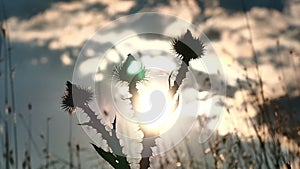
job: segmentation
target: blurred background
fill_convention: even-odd
[[[173,150],[164,155],[156,157],[159,164],[153,163],[152,168],[300,168],[300,151],[299,147],[300,139],[300,0],[140,0],[136,1],[126,0],[119,1],[111,0],[87,0],[83,1],[75,0],[22,0],[1,0],[0,7],[0,25],[1,29],[0,52],[0,77],[1,81],[0,94],[0,142],[0,168],[6,168],[7,164],[12,168],[30,168],[65,168],[110,168],[108,164],[93,150],[86,135],[78,125],[76,118],[72,119],[69,115],[60,109],[61,98],[65,89],[65,82],[72,79],[73,68],[80,51],[86,40],[90,37],[99,29],[119,17],[140,12],[156,12],[176,16],[189,22],[200,28],[210,40],[221,61],[226,76],[227,90],[224,115],[216,133],[209,142],[202,144],[192,144],[189,140],[197,140],[198,131],[193,132],[179,145]],[[203,119],[199,115],[199,122]]]

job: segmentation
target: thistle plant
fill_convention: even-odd
[[[182,84],[183,80],[186,78],[186,74],[189,70],[189,65],[191,60],[195,59],[200,58],[204,55],[204,45],[202,41],[198,38],[194,38],[191,33],[190,30],[186,30],[188,31],[183,35],[177,38],[173,39],[171,43],[172,43],[173,50],[180,60],[182,61],[176,77],[174,85],[170,88],[170,93],[174,96],[179,88]]]
[[[133,109],[135,117],[139,115],[136,112],[139,96],[137,85],[146,79],[146,71],[140,62],[135,59],[133,55],[129,54],[128,55],[128,56],[124,63],[119,66],[115,68],[114,74],[118,81],[125,82],[127,83],[129,88],[129,92],[131,95],[130,99]],[[152,150],[151,148],[155,146],[155,141],[156,137],[153,137],[149,132],[145,131],[143,126],[144,125],[140,124],[140,128],[144,135],[145,136],[143,137],[148,139],[143,139],[142,144],[143,148],[141,153],[142,157],[142,158],[139,164],[141,169],[146,169],[150,167],[150,156],[152,156]]]
[[[134,109],[136,108],[137,101],[139,97],[139,95],[137,87],[138,83],[142,82],[146,77],[146,71],[141,63],[136,60],[133,55],[129,54],[128,55],[128,56],[123,64],[121,64],[114,69],[114,77],[119,81],[128,83],[129,89],[129,93],[133,96],[129,98]]]
[[[123,147],[120,143],[120,139],[118,138],[116,133],[117,113],[114,115],[114,119],[112,123],[112,129],[108,132],[106,125],[101,122],[97,117],[95,111],[90,108],[89,103],[93,98],[93,93],[88,89],[74,85],[70,82],[66,82],[66,93],[62,98],[62,108],[69,113],[74,112],[76,108],[80,108],[89,117],[88,121],[79,125],[88,126],[94,128],[97,133],[101,133],[103,139],[107,141],[108,151],[106,151],[102,148],[92,144],[99,155],[109,163],[112,167],[125,169],[130,167],[126,155],[122,152]],[[131,104],[134,117],[138,119],[139,117],[138,109],[140,96],[144,94],[139,91],[138,85],[141,83],[147,83],[147,71],[141,62],[136,59],[132,54],[128,54],[124,62],[114,68],[113,74],[118,83],[119,82],[128,85],[128,92],[130,95],[129,99]],[[189,65],[191,60],[199,58],[204,55],[204,46],[199,38],[194,38],[189,29],[185,34],[172,40],[172,47],[175,53],[181,61],[181,63],[173,86],[169,85],[169,93],[173,99],[175,94],[179,94],[178,90],[183,83],[183,81],[186,77],[186,74],[189,70]],[[150,157],[153,156],[152,148],[157,146],[155,140],[159,137],[158,133],[152,133],[146,130],[146,124],[139,123],[139,128],[143,133],[141,157],[142,157],[139,163],[141,169],[146,169],[150,167]],[[172,111],[177,109],[179,101],[178,97],[173,107]],[[104,110],[102,113],[106,115],[110,113]],[[171,74],[168,81],[170,85]]]
[[[116,135],[115,129],[116,125],[116,116],[113,123],[113,127],[112,134],[107,130],[106,131],[105,125],[101,123],[94,111],[90,108],[88,104],[93,98],[92,92],[85,88],[80,87],[75,85],[68,81],[66,84],[66,90],[65,94],[62,98],[62,107],[65,111],[72,112],[77,108],[83,109],[81,110],[88,115],[90,119],[86,122],[80,125],[88,126],[96,129],[97,134],[101,132],[102,138],[106,140],[108,145],[111,149],[111,151],[106,151],[100,147],[95,146],[97,145],[92,144],[95,149],[100,156],[110,163],[110,165],[117,169],[128,169],[130,168],[125,155],[123,154],[121,146],[119,140]]]

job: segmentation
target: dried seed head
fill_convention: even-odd
[[[189,62],[191,59],[195,59],[200,57],[204,55],[204,45],[202,41],[201,42],[199,38],[194,38],[191,33],[190,30],[187,30],[187,32],[185,34],[178,38],[173,39],[171,43],[176,54],[178,54],[181,59],[188,65],[189,65]]]
[[[5,108],[6,113],[10,114],[12,111],[11,107],[10,106],[6,106],[6,110]]]
[[[80,151],[80,147],[79,144],[76,144],[76,151],[80,152],[78,151]]]
[[[28,106],[28,110],[31,110],[32,109],[32,105],[29,101]]]
[[[128,56],[125,61],[125,62],[116,67],[113,73],[114,73],[114,76],[117,80],[130,83],[133,81],[137,82],[145,80],[146,75],[146,71],[141,62],[137,61],[132,54],[128,54]]]

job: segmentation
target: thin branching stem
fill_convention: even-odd
[[[81,169],[81,164],[80,153],[81,149],[80,151],[80,146],[78,143],[76,146],[76,150],[77,164],[77,169]]]
[[[4,21],[5,27],[4,29],[3,26],[1,31],[3,35],[4,39],[4,48],[6,61],[5,64],[5,102],[8,103],[8,87],[7,76],[9,77],[10,87],[11,103],[11,107],[13,114],[13,126],[14,138],[15,158],[15,168],[18,169],[18,148],[17,129],[17,125],[16,120],[17,122],[17,117],[15,109],[15,96],[13,78],[12,60],[11,55],[11,46],[9,36],[8,26],[6,22]],[[3,0],[2,1],[2,11],[3,9],[4,20],[6,20],[7,20],[6,10],[5,5]]]
[[[73,147],[72,142],[72,128],[73,118],[72,114],[69,113],[69,142],[68,140],[69,154],[70,161],[69,168],[72,169],[73,167],[73,152],[72,147],[73,149],[72,145]]]
[[[29,169],[33,168],[30,166],[32,166],[31,161],[31,152],[32,136],[32,107],[31,103],[28,104],[29,118],[29,122],[28,137],[29,137],[28,140],[28,157],[29,155],[28,163],[28,167]]]
[[[5,124],[5,141],[6,155],[5,159],[6,157],[6,169],[10,169],[10,159],[9,144],[9,134],[8,127],[9,129],[8,122],[8,115],[6,115]]]
[[[46,125],[46,166],[45,164],[46,168],[47,169],[49,168],[50,156],[50,151],[49,153],[50,149],[50,128],[49,124],[51,119],[52,118],[48,117],[46,123],[47,127]]]

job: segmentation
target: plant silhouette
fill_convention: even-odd
[[[68,81],[66,84],[66,91],[62,99],[62,109],[70,113],[74,112],[78,108],[82,110],[89,118],[88,122],[79,125],[88,126],[94,128],[97,133],[101,133],[103,139],[107,141],[109,149],[108,152],[92,143],[92,145],[100,156],[104,159],[113,167],[119,169],[123,169],[130,168],[130,165],[126,156],[122,151],[123,147],[120,143],[120,140],[117,136],[116,130],[117,114],[114,117],[111,130],[109,132],[106,126],[98,119],[95,111],[90,108],[89,103],[93,98],[93,93],[87,88],[85,88],[75,85]],[[182,60],[172,87],[170,84],[172,73],[169,77],[169,93],[172,98],[176,97],[176,101],[172,108],[174,111],[178,106],[179,100],[179,96],[176,96],[180,87],[183,83],[183,81],[186,77],[186,74],[189,70],[189,64],[191,60],[201,58],[204,54],[204,43],[198,38],[193,37],[191,31],[187,30],[185,34],[177,38],[174,38],[171,42],[174,53]],[[137,87],[139,83],[147,83],[147,71],[140,61],[135,58],[132,54],[128,54],[124,62],[114,68],[113,74],[116,80],[121,83],[128,85],[128,92],[131,96],[129,99],[135,116],[138,116],[137,109],[139,99],[142,94]],[[139,128],[143,133],[141,157],[142,157],[139,163],[141,169],[146,169],[150,167],[150,157],[153,156],[152,148],[156,146],[155,140],[159,137],[159,133],[150,133],[145,130],[145,124],[140,123]],[[107,115],[110,113],[103,110],[103,115]]]

